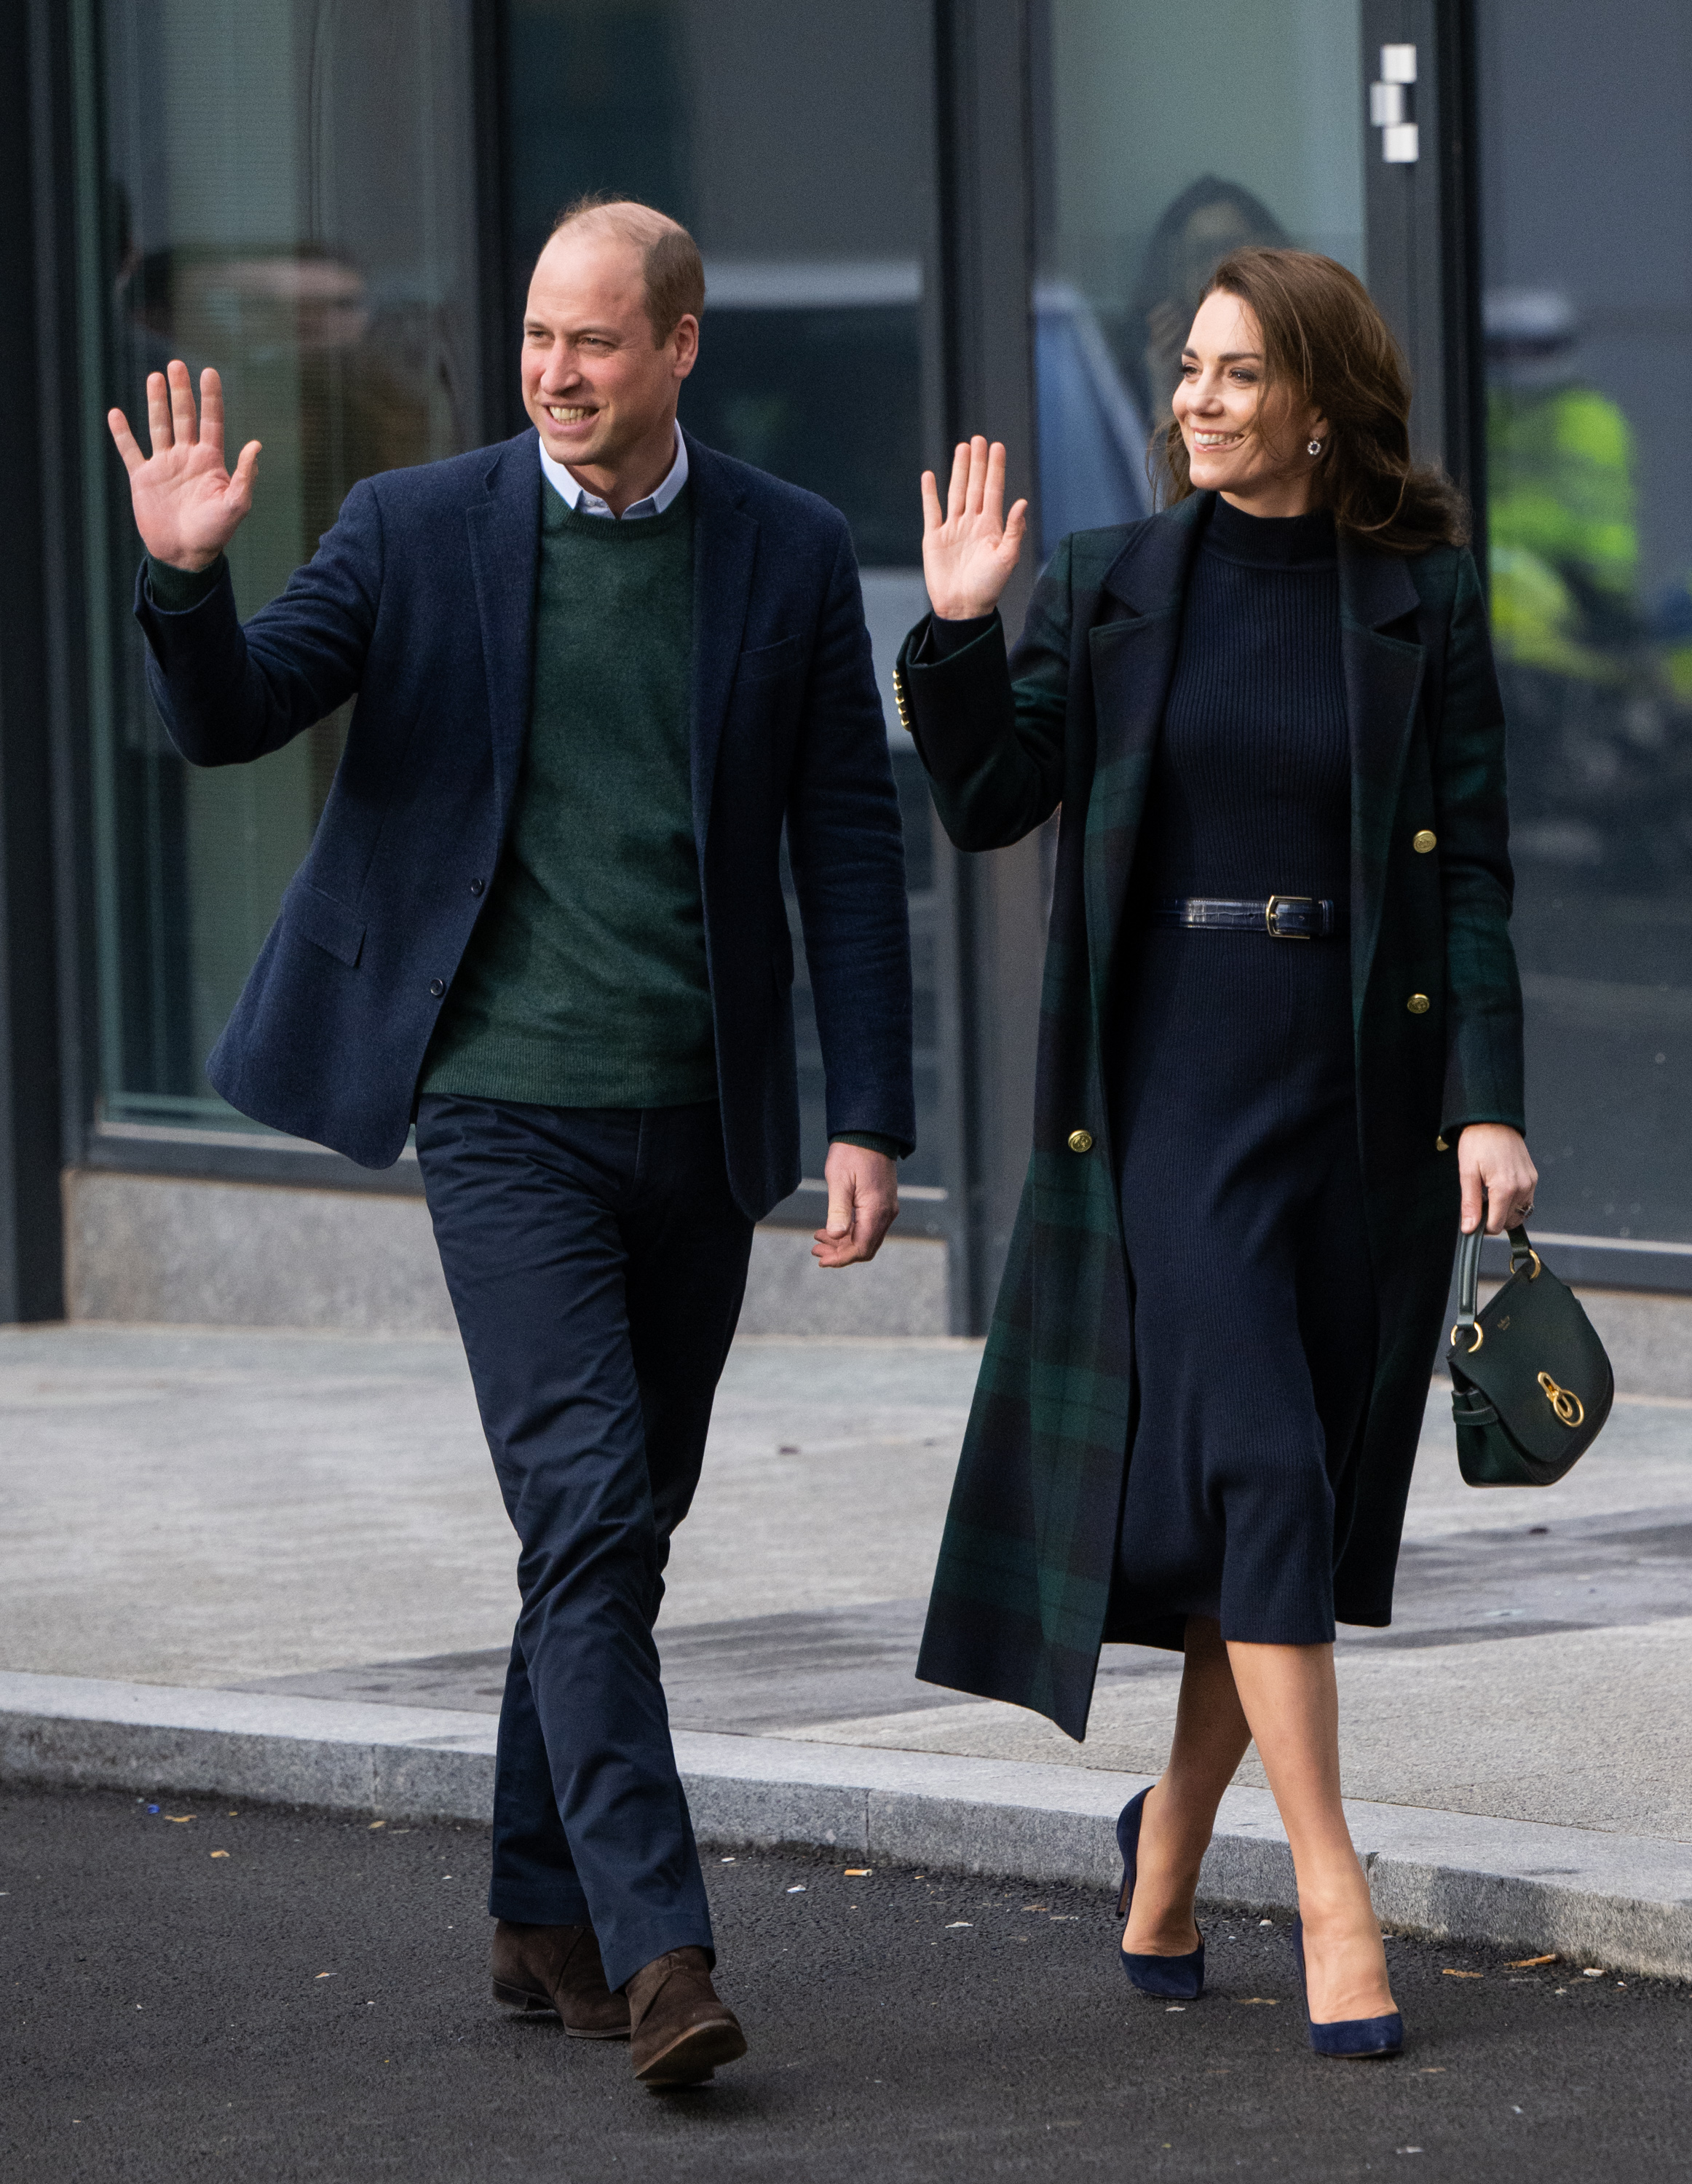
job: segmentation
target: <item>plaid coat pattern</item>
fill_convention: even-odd
[[[1116,951],[1205,496],[1196,495],[1144,523],[1072,535],[1060,544],[1035,590],[1021,640],[1008,660],[999,624],[955,655],[925,663],[920,624],[902,648],[895,682],[943,825],[962,850],[1011,844],[1062,807],[1038,1039],[1034,1145],[950,1503],[916,1674],[924,1680],[1027,1706],[1083,1737],[1101,1643],[1111,1639],[1111,1582],[1130,1434],[1133,1363],[1128,1279],[1100,1057],[1116,985]],[[1472,1121],[1522,1125],[1521,993],[1511,939],[1504,723],[1478,574],[1467,550],[1433,549],[1413,559],[1373,550],[1341,532],[1339,558],[1344,674],[1351,751],[1350,943],[1361,1155],[1380,1323],[1368,1419],[1336,1498],[1335,1607],[1342,1622],[1387,1624],[1405,1500],[1450,1279],[1458,1213],[1455,1134]]]

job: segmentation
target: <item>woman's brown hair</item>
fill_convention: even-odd
[[[1462,494],[1439,467],[1411,461],[1408,427],[1410,391],[1403,354],[1363,285],[1350,270],[1327,256],[1292,249],[1249,246],[1235,250],[1219,262],[1204,292],[1226,292],[1249,306],[1258,320],[1265,350],[1265,403],[1282,388],[1327,416],[1327,443],[1314,465],[1316,504],[1330,510],[1337,526],[1378,547],[1406,554],[1468,543],[1468,513]],[[1160,450],[1160,498],[1172,505],[1193,493],[1187,450],[1178,421],[1171,423]]]

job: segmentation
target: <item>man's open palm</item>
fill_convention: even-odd
[[[108,415],[109,426],[128,471],[136,524],[150,557],[172,566],[193,570],[209,567],[221,554],[251,507],[253,476],[261,443],[252,440],[242,448],[232,476],[225,465],[222,389],[218,372],[209,366],[201,375],[198,420],[187,367],[181,359],[171,361],[167,375],[153,372],[147,378],[147,409],[152,454],[144,459],[123,411],[114,408]]]

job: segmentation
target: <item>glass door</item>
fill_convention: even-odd
[[[898,727],[890,672],[904,632],[926,611],[916,480],[925,460],[924,406],[935,365],[929,342],[936,224],[932,29],[929,9],[902,0],[852,0],[800,10],[776,0],[508,0],[504,18],[512,326],[535,258],[559,207],[587,190],[624,191],[669,211],[693,231],[705,258],[706,298],[699,362],[682,393],[681,421],[704,443],[816,493],[843,510],[852,527],[904,820],[916,983],[917,1153],[902,1167],[900,1234],[947,1234],[948,1195],[941,1112],[934,863],[926,780],[911,741]],[[794,997],[806,1185],[775,1218],[815,1225],[827,1144],[822,1067],[795,902],[788,890],[797,969]]]

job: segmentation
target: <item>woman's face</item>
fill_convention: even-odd
[[[1186,343],[1172,406],[1185,443],[1193,485],[1199,490],[1215,490],[1246,511],[1265,516],[1304,514],[1311,504],[1318,460],[1307,452],[1311,440],[1327,441],[1327,422],[1312,406],[1266,391],[1262,336],[1255,313],[1237,296],[1214,291],[1199,305]]]

